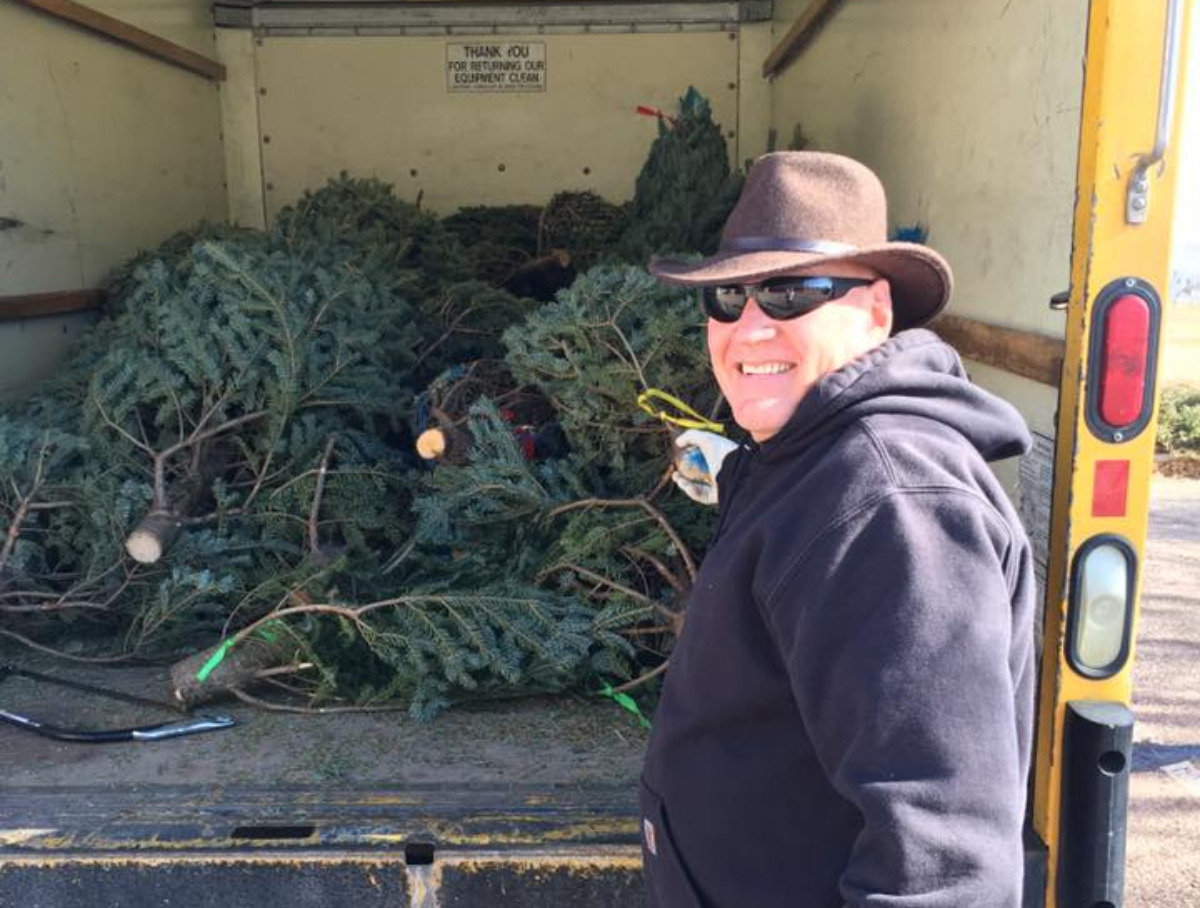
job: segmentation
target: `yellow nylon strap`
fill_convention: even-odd
[[[707,419],[695,410],[679,399],[659,389],[650,389],[638,395],[637,402],[639,407],[648,414],[664,422],[684,428],[700,429],[721,434],[725,434],[725,426]],[[652,402],[659,401],[675,410],[675,413]]]

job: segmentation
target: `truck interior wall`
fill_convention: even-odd
[[[226,217],[219,95],[214,82],[28,8],[6,2],[0,5],[0,31],[5,49],[0,56],[0,264],[0,297],[98,287],[109,269],[142,248],[155,245],[172,232],[206,218],[220,220]],[[51,372],[73,337],[91,320],[87,315],[0,322],[0,394],[12,396]],[[213,53],[211,8],[198,0],[168,0],[150,5],[130,0],[107,0],[104,12],[146,29],[160,29],[167,38],[199,52]]]
[[[1048,298],[1068,287],[1087,15],[1087,0],[981,0],[967,5],[949,0],[929,0],[916,6],[880,0],[855,0],[838,6],[799,56],[772,83],[773,124],[782,138],[798,123],[814,147],[856,155],[878,171],[888,189],[893,226],[921,223],[929,228],[929,241],[948,257],[955,271],[954,315],[1061,338],[1063,314],[1048,310]],[[808,0],[780,0],[776,8],[777,33],[784,32]]]
[[[836,6],[797,55],[771,82],[772,125],[784,147],[798,125],[812,148],[846,153],[862,160],[878,172],[888,190],[891,228],[920,224],[928,228],[928,241],[950,260],[957,282],[948,312],[961,317],[1057,338],[1064,337],[1064,314],[1047,307],[1050,297],[1069,287],[1070,264],[1088,4],[1085,0],[980,0],[967,4],[950,0],[905,4],[882,0],[854,0]],[[1055,432],[1057,389],[967,360],[971,376],[1021,409],[1041,450],[1048,450]],[[1040,457],[1028,464],[1002,463],[996,470],[1031,523],[1039,501],[1049,501],[1053,465]],[[786,33],[810,0],[776,0],[774,20],[776,42]]]
[[[215,55],[215,30],[213,26],[213,0],[155,0],[151,3],[144,0],[87,0],[87,6],[209,58]]]
[[[734,163],[763,151],[766,144],[766,86],[756,74],[754,80],[762,99],[746,117],[753,135],[744,137],[739,122],[739,86],[743,66],[738,29],[666,33],[304,37],[267,35],[253,40],[254,65],[244,64],[245,38],[220,36],[222,54],[243,55],[243,64],[231,65],[225,94],[239,109],[236,128],[226,130],[228,160],[242,162],[231,186],[231,211],[252,214],[259,203],[255,193],[263,192],[268,220],[283,206],[344,170],[356,176],[376,176],[394,184],[399,195],[442,213],[467,205],[544,202],[561,190],[591,190],[612,201],[628,199],[657,129],[656,119],[635,113],[638,104],[672,112],[689,84],[711,101],[715,120],[725,129]],[[544,44],[545,89],[515,92],[450,91],[447,80],[447,45],[492,42]],[[751,72],[760,62],[769,39],[768,25],[757,26]],[[261,191],[254,177],[254,161],[261,160]],[[253,107],[260,129],[252,130]]]

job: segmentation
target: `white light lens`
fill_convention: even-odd
[[[1075,624],[1074,653],[1078,662],[1086,668],[1098,671],[1109,670],[1121,655],[1127,619],[1129,566],[1124,550],[1112,544],[1100,544],[1088,551],[1078,576],[1080,585],[1076,606],[1079,610]]]

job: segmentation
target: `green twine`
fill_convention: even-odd
[[[206,681],[212,672],[224,659],[229,649],[233,646],[234,638],[229,638],[222,643],[208,660],[204,664],[196,674],[196,679],[202,683]]]
[[[597,695],[607,697],[613,700],[622,708],[636,716],[641,726],[646,729],[650,729],[652,725],[650,721],[642,712],[636,701],[626,693],[614,691],[610,684],[605,683]]]
[[[204,683],[224,659],[234,644],[236,638],[232,637],[222,642],[210,657],[199,670],[196,675],[197,682]],[[270,623],[256,630],[255,634],[270,644],[279,639],[278,634],[270,629]]]

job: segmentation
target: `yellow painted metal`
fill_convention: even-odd
[[[671,112],[689,84],[707,96],[731,146],[731,158],[738,159],[739,33],[712,31],[657,34],[568,34],[432,37],[264,37],[256,50],[263,165],[268,219],[280,208],[344,170],[356,175],[381,177],[395,184],[398,194],[441,213],[466,205],[545,202],[559,190],[592,190],[615,202],[628,198],[657,129],[656,120],[634,113],[640,103]],[[513,93],[471,93],[447,91],[447,45],[493,41],[544,43],[547,83],[544,91]]]
[[[1065,704],[1071,700],[1097,699],[1129,703],[1135,647],[1124,669],[1109,680],[1093,680],[1077,675],[1066,662],[1064,646],[1070,563],[1082,543],[1097,533],[1115,533],[1127,538],[1141,557],[1144,550],[1157,413],[1138,438],[1121,444],[1104,443],[1093,435],[1086,424],[1084,405],[1088,384],[1088,342],[1094,299],[1104,287],[1117,278],[1138,277],[1154,285],[1167,305],[1168,265],[1179,144],[1168,149],[1164,168],[1150,170],[1151,198],[1148,223],[1134,227],[1125,222],[1126,190],[1131,166],[1154,145],[1168,0],[1092,0],[1088,32],[1069,307],[1056,454],[1056,477],[1045,622],[1045,639],[1034,772],[1034,824],[1050,851],[1047,906],[1054,906],[1061,789],[1061,735]],[[1097,460],[1126,459],[1130,461],[1128,512],[1121,518],[1092,517],[1092,484]],[[1177,119],[1183,106],[1181,94],[1175,108]]]

